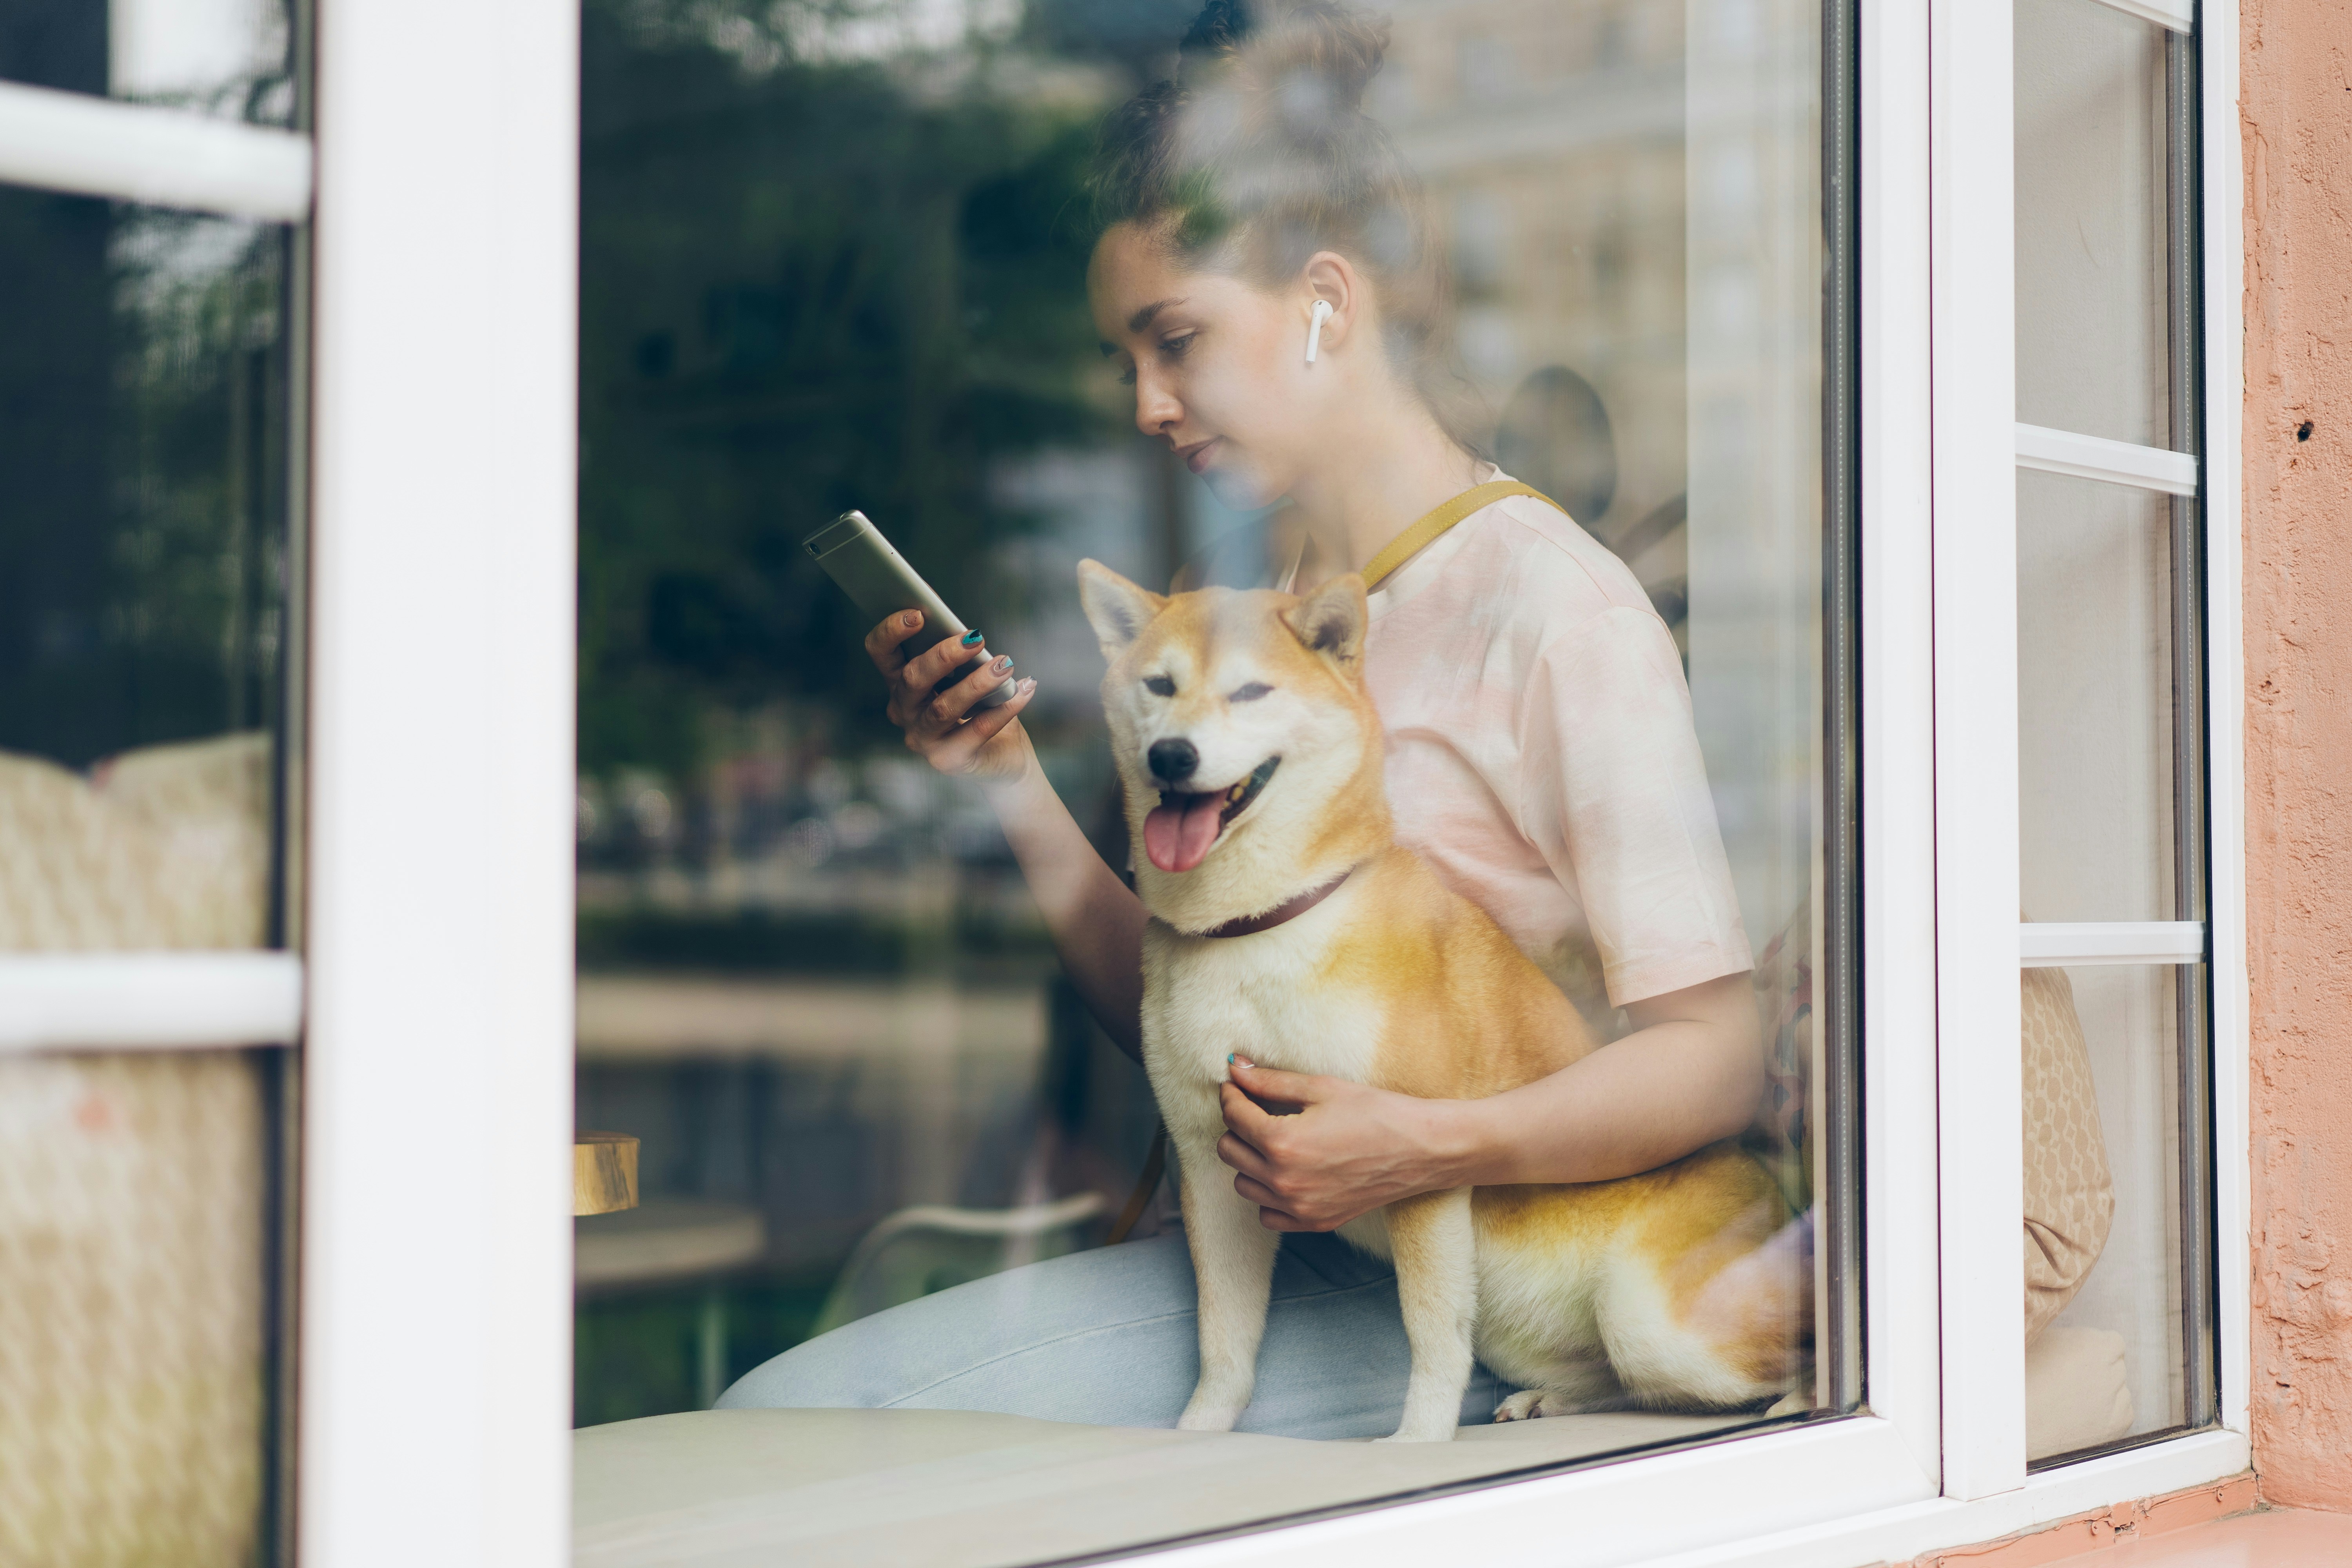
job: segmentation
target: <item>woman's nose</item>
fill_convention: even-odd
[[[1144,435],[1155,437],[1164,435],[1181,421],[1182,411],[1181,403],[1170,393],[1163,381],[1139,369],[1136,381],[1136,426]]]

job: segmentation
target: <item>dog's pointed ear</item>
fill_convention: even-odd
[[[1351,670],[1360,661],[1368,624],[1367,591],[1362,578],[1352,572],[1331,580],[1281,612],[1282,617],[1307,649],[1327,655]]]
[[[1150,593],[1095,561],[1087,558],[1078,565],[1079,588],[1083,610],[1096,631],[1107,660],[1115,658],[1138,638],[1141,631],[1167,602],[1162,595]]]

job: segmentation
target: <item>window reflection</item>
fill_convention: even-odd
[[[0,80],[105,96],[258,124],[289,126],[294,111],[291,9],[285,0],[16,0],[0,37]]]
[[[284,317],[287,232],[266,226],[0,187],[0,292],[16,306],[0,353],[0,952],[15,956],[274,946],[287,921],[278,860],[289,408]],[[288,1085],[281,1052],[0,1054],[0,1509],[15,1559],[45,1563],[158,1560],[228,1568],[262,1552],[269,1455],[273,1123]]]
[[[909,754],[858,641],[869,629],[799,546],[833,515],[858,507],[1034,690],[1019,720],[1081,837],[1060,863],[1141,868],[1103,719],[1104,651],[1076,592],[1082,558],[1149,588],[1318,566],[1273,480],[1135,433],[1158,371],[1088,307],[1105,117],[1203,52],[1192,6],[1049,5],[949,14],[882,5],[824,14],[591,4],[584,50],[580,1123],[643,1136],[644,1210],[584,1220],[576,1416],[583,1425],[686,1409],[824,1330],[872,1345],[918,1303],[925,1354],[1056,1307],[1055,1280],[1163,1259],[1191,1310],[1172,1180],[1149,1191],[1126,1240],[1108,1246],[1152,1149],[1160,1110],[1042,894],[981,785]],[[1580,910],[1613,896],[1596,845],[1511,848],[1528,907],[1490,910],[1610,1040],[1658,993],[1731,978],[1770,1099],[1735,1157],[1759,1185],[1760,1262],[1811,1295],[1820,659],[1820,216],[1816,16],[1803,5],[1400,5],[1360,108],[1422,192],[1432,418],[1462,422],[1465,488],[1495,468],[1551,498],[1532,505],[1642,638],[1642,710],[1668,730],[1709,907],[1700,956],[1679,936],[1636,958],[1593,938]],[[1486,1371],[1450,1476],[1671,1440],[1814,1405],[1809,1305],[1790,1318],[1771,1392],[1633,1415],[1604,1374],[1573,1422],[1486,1423],[1512,1392]],[[1411,700],[1442,730],[1452,675],[1382,698],[1393,806],[1441,872],[1482,886],[1430,821],[1451,786],[1416,744]],[[939,1406],[1110,1426],[1169,1426],[1193,1375],[1175,1366],[1169,1409],[1013,1373]],[[1405,1363],[1396,1358],[1339,1403],[1287,1436],[1366,1436],[1395,1426]],[[1383,1334],[1404,1352],[1384,1268],[1322,1237],[1285,1250],[1388,1303]],[[1503,570],[1464,597],[1464,625],[1507,607],[1516,574]],[[1356,245],[1375,289],[1404,289],[1375,224]],[[1317,64],[1291,82],[1298,104],[1342,102]],[[734,1215],[735,1251],[668,1246]],[[862,1382],[801,1405],[884,1402]],[[1334,1474],[1317,1498],[1368,1495]],[[1223,11],[1272,27],[1288,12]]]

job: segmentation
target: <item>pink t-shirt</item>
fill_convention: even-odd
[[[1753,967],[1715,813],[1677,647],[1635,579],[1616,557],[1553,506],[1513,496],[1474,512],[1399,569],[1371,596],[1365,671],[1389,739],[1385,776],[1400,841],[1422,854],[1451,887],[1481,906],[1591,1014]]]

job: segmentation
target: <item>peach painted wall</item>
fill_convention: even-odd
[[[2244,424],[2247,889],[2252,978],[2252,1436],[2263,1494],[2273,1502],[2352,1510],[2352,0],[2242,0],[2242,109],[2245,178]]]

